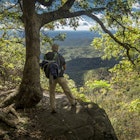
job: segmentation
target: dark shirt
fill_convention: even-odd
[[[58,77],[63,77],[64,72],[63,65],[67,64],[66,63],[65,60],[63,56],[57,52],[47,52],[49,53],[45,54],[44,59],[47,60],[55,60],[59,66],[59,72]]]

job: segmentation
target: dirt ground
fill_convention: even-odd
[[[18,114],[18,119],[17,124],[16,126],[12,125],[14,123],[10,122],[10,126],[1,121],[0,124],[0,140],[117,140],[117,138],[114,132],[114,130],[109,120],[107,115],[104,110],[100,108],[97,104],[93,103],[89,103],[83,102],[79,100],[77,101],[77,105],[73,107],[70,105],[65,95],[63,94],[56,94],[56,109],[57,113],[53,114],[51,114],[51,112],[49,104],[49,97],[48,92],[44,92],[44,95],[42,99],[38,105],[34,108],[22,110],[17,110]],[[9,116],[10,118],[10,113]]]
[[[20,117],[20,122],[17,124],[17,128],[12,128],[4,123],[5,122],[0,122],[0,139],[3,140],[44,140],[48,139],[49,140],[53,139],[50,133],[51,131],[51,134],[54,128],[55,130],[54,134],[55,133],[59,133],[61,132],[56,132],[56,127],[58,127],[60,122],[60,124],[65,123],[62,117],[61,118],[62,113],[71,111],[71,107],[65,95],[63,94],[56,94],[57,113],[53,114],[51,114],[51,112],[49,104],[49,97],[48,92],[44,92],[44,96],[40,103],[38,104],[36,108],[27,109],[21,110],[17,110],[18,114]],[[57,124],[55,126],[51,125],[53,124]]]

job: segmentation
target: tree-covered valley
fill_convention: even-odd
[[[55,7],[50,8],[52,0],[47,1],[41,0],[37,0],[36,6],[33,1],[20,0],[16,2],[11,1],[6,2],[4,1],[0,1],[2,5],[0,12],[1,25],[0,28],[0,106],[0,138],[6,139],[10,139],[11,133],[16,131],[18,135],[27,134],[26,129],[30,124],[27,118],[25,118],[20,122],[16,123],[11,121],[13,116],[20,120],[20,117],[26,116],[26,108],[31,108],[28,113],[32,116],[36,106],[40,109],[42,104],[38,106],[38,103],[43,102],[45,98],[42,100],[42,92],[48,92],[49,90],[48,80],[45,76],[44,71],[39,66],[44,54],[50,50],[50,46],[54,43],[58,43],[60,46],[60,53],[65,57],[67,65],[67,69],[65,72],[65,76],[68,81],[72,93],[77,99],[85,103],[95,103],[106,112],[110,121],[119,140],[140,140],[139,130],[140,132],[140,50],[139,46],[140,42],[140,31],[139,10],[135,12],[130,12],[131,8],[136,1],[126,1],[126,3],[122,1],[106,1],[103,4],[102,1],[88,1],[91,3],[93,2],[94,6],[89,8],[89,4],[84,1],[78,5],[72,0],[62,1],[60,5],[56,4]],[[56,31],[54,27],[68,26],[75,29],[78,27],[78,18],[74,18],[75,13],[75,17],[83,15],[90,17],[97,24],[91,28],[91,31]],[[78,7],[82,8],[82,11],[75,11],[74,13],[70,10],[73,4]],[[95,15],[101,10],[106,15],[100,19]],[[60,94],[64,93],[58,85],[56,92]],[[43,4],[47,7],[47,11],[40,12]],[[33,135],[37,140],[40,132],[36,131]],[[49,108],[47,105],[45,112]],[[96,127],[102,127],[102,123],[100,125]],[[38,111],[35,116],[40,113]],[[72,19],[69,22],[68,18]],[[23,109],[19,111],[18,108]]]
[[[60,34],[65,35],[65,36],[64,40],[57,40],[55,41],[60,47],[59,53],[63,55],[66,60],[67,66],[67,68],[65,72],[76,84],[78,86],[82,86],[84,82],[84,73],[86,73],[90,70],[95,69],[93,70],[103,68],[107,69],[112,67],[119,62],[119,60],[115,60],[115,58],[113,58],[109,60],[106,59],[106,60],[101,59],[101,57],[103,53],[97,50],[92,46],[91,45],[93,39],[97,37],[101,37],[98,34],[91,31],[52,31],[48,33],[49,37],[57,38],[56,37]],[[47,51],[52,51],[48,48],[45,46],[44,45],[40,56],[41,60],[41,62],[43,58],[45,53],[49,52]]]

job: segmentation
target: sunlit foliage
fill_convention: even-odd
[[[17,86],[18,86],[21,81],[22,74],[23,70],[23,68],[25,61],[25,49],[22,44],[18,43],[16,43],[16,38],[14,38],[11,40],[7,40],[3,38],[2,38],[0,42],[0,73],[1,77],[0,80],[0,84],[1,88],[13,88]]]
[[[119,139],[128,139],[126,140],[138,139],[140,138],[139,131],[140,127],[139,126],[140,104],[140,70],[140,61],[139,42],[140,34],[139,25],[139,21],[136,22],[131,19],[125,18],[124,17],[122,25],[125,25],[125,28],[119,27],[117,31],[115,33],[114,31],[114,36],[122,42],[124,43],[128,43],[131,45],[131,49],[129,51],[129,57],[128,57],[127,52],[123,47],[115,42],[106,34],[102,33],[102,38],[95,38],[92,45],[98,50],[102,51],[103,53],[102,58],[105,59],[109,59],[114,58],[119,59],[120,63],[115,65],[114,67],[109,70],[111,76],[108,80],[109,84],[111,88],[106,94],[102,94],[104,93],[98,91],[98,95],[93,89],[94,89],[94,81],[90,83],[90,86],[88,86],[88,90],[93,90],[93,99],[91,100],[95,101],[106,110],[109,116],[117,134]],[[95,99],[95,95],[96,93],[96,97]],[[131,59],[129,59],[130,56]]]

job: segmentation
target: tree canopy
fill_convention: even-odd
[[[135,20],[137,20],[139,16],[139,11],[132,11],[133,7],[133,5],[139,2],[139,0],[129,0],[123,1],[113,0],[104,0],[106,1],[101,0],[95,1],[97,0],[58,0],[60,1],[52,0],[38,0],[34,1],[35,0],[32,1],[34,5],[31,6],[35,11],[38,23],[38,28],[40,29],[43,27],[50,29],[48,30],[53,30],[57,27],[58,28],[66,25],[71,27],[75,29],[79,25],[78,20],[81,15],[85,15],[90,18],[92,19],[99,24],[104,32],[110,35],[110,37],[126,50],[126,53],[130,60],[131,61],[133,61],[130,56],[130,52],[132,48],[138,52],[140,52],[140,50],[131,44],[124,42],[113,35],[108,29],[110,28],[114,29],[118,28],[122,28],[122,35],[127,29],[131,33],[131,29],[126,27],[125,22],[124,24],[123,18],[124,16],[128,17],[129,16]],[[4,28],[6,25],[6,21],[8,25],[10,22],[10,28],[13,29],[19,30],[19,26],[21,27],[21,22],[20,22],[20,26],[19,24],[15,24],[18,26],[16,27],[14,23],[19,23],[19,22],[16,21],[25,21],[23,19],[25,14],[29,12],[25,10],[28,8],[26,7],[24,12],[24,8],[23,10],[24,1],[21,0],[5,1],[2,0],[1,17]],[[104,15],[104,18],[98,18],[97,14],[100,13]],[[32,4],[28,2],[28,5]],[[125,33],[124,36],[125,38]]]

